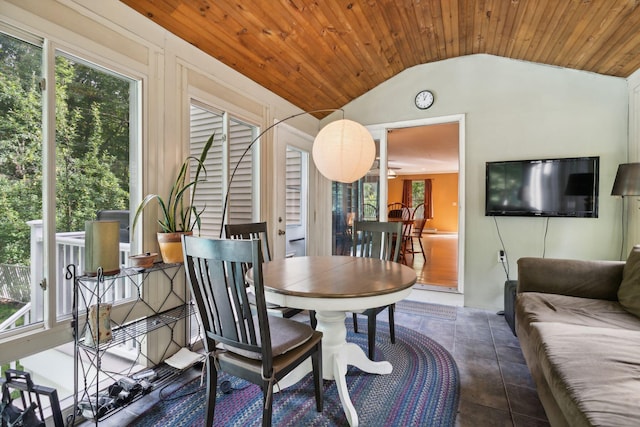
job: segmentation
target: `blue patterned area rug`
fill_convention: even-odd
[[[389,360],[393,366],[393,373],[386,375],[366,374],[350,366],[347,375],[349,394],[358,414],[360,426],[454,426],[458,407],[460,386],[458,370],[453,358],[446,349],[430,338],[407,328],[396,326],[396,344],[390,344],[388,324],[378,321],[376,360]],[[297,384],[274,395],[272,420],[274,426],[348,426],[334,381],[324,380],[324,408],[322,413],[316,412],[312,377],[310,373]],[[206,395],[198,377],[177,389],[156,404],[130,424],[131,427],[176,426],[203,426]],[[218,386],[214,426],[261,426],[262,404],[262,393],[258,386],[225,374],[219,374],[218,385],[225,379],[229,379],[234,391],[225,395]],[[351,322],[347,321],[347,341],[356,343],[366,350],[366,333],[354,334]]]

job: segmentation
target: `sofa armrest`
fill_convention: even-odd
[[[558,259],[525,257],[518,260],[518,283],[517,292],[536,292],[560,294],[588,298],[617,301],[617,292],[621,282],[625,263],[621,261],[569,260]]]

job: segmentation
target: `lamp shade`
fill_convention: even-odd
[[[359,123],[345,119],[341,119],[326,125],[318,134],[314,142],[312,152],[314,163],[322,175],[331,180],[346,183],[351,183],[363,177],[372,166],[376,153],[375,144],[371,135],[367,129]]]
[[[85,269],[84,273],[91,276],[95,275],[101,266],[105,275],[117,274],[120,270],[119,253],[119,247],[120,223],[117,221],[85,221]]]
[[[640,163],[628,163],[626,164],[620,164],[616,176],[611,193],[611,195],[626,196],[635,196],[640,195]]]

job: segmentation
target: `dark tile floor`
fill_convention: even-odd
[[[436,310],[427,310],[421,314],[416,314],[414,310],[403,310],[399,307],[395,314],[396,324],[416,330],[434,339],[447,349],[455,357],[460,373],[461,397],[456,426],[490,427],[499,426],[528,427],[549,425],[536,393],[534,384],[527,368],[517,339],[512,333],[503,316],[484,310],[460,307],[456,308],[446,307],[449,315],[443,315]],[[153,393],[117,414],[100,423],[101,426],[123,426],[139,415],[157,399],[157,393]],[[380,314],[380,320],[386,320],[388,312],[384,311]],[[306,320],[306,313],[300,315]]]
[[[411,314],[400,311],[396,311],[396,324],[414,329],[434,339],[442,345],[454,356],[460,372],[461,392],[461,400],[456,425],[462,427],[507,426],[524,427],[549,425],[524,359],[517,339],[511,331],[503,316],[484,310],[458,307],[455,320],[437,316]]]

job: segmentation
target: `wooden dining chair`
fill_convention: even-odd
[[[424,228],[426,224],[426,219],[422,218],[413,220],[413,228],[410,237],[410,249],[405,247],[405,251],[412,254],[421,253],[426,262],[426,257],[422,240],[422,236]],[[414,240],[418,239],[417,240],[419,245],[420,250],[415,249]]]
[[[217,240],[188,236],[182,238],[187,278],[192,295],[196,302],[199,319],[203,328],[207,373],[207,399],[205,419],[205,426],[214,425],[218,369],[261,386],[263,393],[263,407],[262,426],[271,426],[273,388],[276,383],[311,356],[315,390],[316,410],[321,413],[323,406],[322,346],[322,333],[315,331],[308,325],[288,319],[268,315],[265,298],[262,271],[260,242],[256,240]],[[256,309],[254,315],[250,306],[245,275],[248,265],[253,265],[253,284],[256,300]]]
[[[227,239],[259,240],[261,245],[261,251],[265,262],[271,261],[271,255],[268,237],[267,222],[258,222],[256,223],[225,224],[225,233]]]
[[[388,204],[388,210],[387,217],[390,219],[395,219],[410,220],[412,212],[410,208],[404,204],[400,202],[396,202]]]
[[[420,203],[415,207],[411,213],[411,218],[415,220],[422,219],[426,218],[425,217],[425,203]]]
[[[353,232],[353,242],[352,255],[357,256],[375,258],[391,261],[398,262],[400,255],[400,250],[402,242],[402,222],[380,222],[358,221],[354,223]],[[376,319],[377,315],[386,308],[388,308],[390,333],[391,342],[395,344],[395,338],[394,315],[395,304],[391,305],[368,309],[361,313],[367,317],[368,349],[368,357],[374,361],[375,353]],[[357,316],[355,312],[353,316],[354,331],[358,333]]]
[[[377,207],[375,205],[366,203],[363,206],[363,216],[362,220],[369,221],[377,221],[379,220],[378,211]]]
[[[265,262],[271,261],[271,254],[268,239],[267,222],[259,222],[257,223],[229,224],[225,224],[225,232],[226,238],[231,239],[249,240],[254,239],[260,241],[261,247],[261,252]],[[301,312],[303,310],[286,307],[283,307],[275,304],[267,303],[268,310],[271,315],[277,315],[281,317],[290,318]],[[254,305],[252,293],[250,297]]]
[[[387,209],[387,218],[392,219],[398,219],[402,218],[404,204],[397,202],[394,203],[392,203],[388,204]]]

